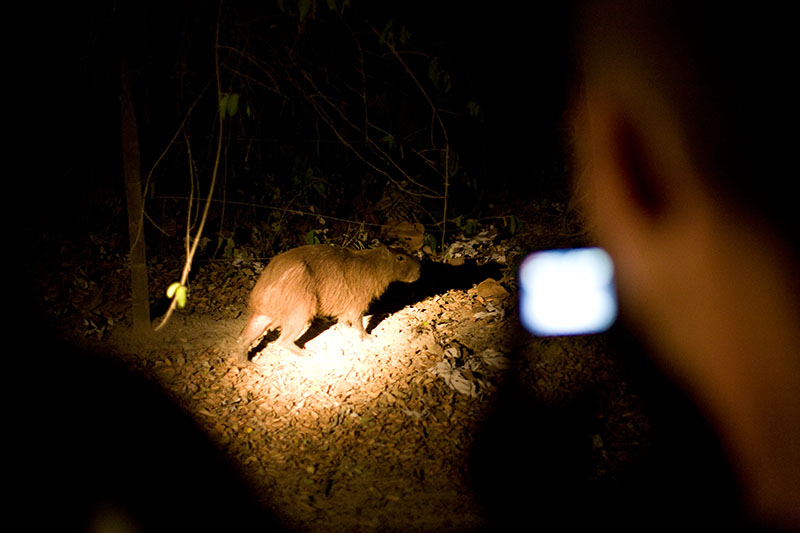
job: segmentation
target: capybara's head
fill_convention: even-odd
[[[417,259],[398,249],[390,248],[384,248],[386,256],[383,263],[391,273],[389,277],[392,281],[397,281],[409,283],[416,281],[420,275],[420,264]]]

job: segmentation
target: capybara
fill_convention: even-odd
[[[363,338],[367,336],[362,319],[371,301],[383,294],[391,282],[398,281],[410,283],[419,279],[420,265],[416,259],[400,251],[384,247],[358,251],[326,245],[309,245],[296,248],[275,256],[261,274],[251,294],[249,304],[249,318],[238,339],[238,362],[247,363],[250,345],[266,331],[281,328],[277,344],[299,355],[304,353],[294,342],[306,331],[314,317],[319,315],[332,317],[357,329]]]

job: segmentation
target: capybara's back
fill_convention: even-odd
[[[250,345],[268,329],[281,328],[278,344],[297,353],[303,352],[293,343],[305,332],[314,316],[321,315],[334,317],[353,326],[365,335],[362,318],[371,301],[382,294],[392,281],[411,282],[418,280],[420,268],[419,262],[405,253],[382,246],[374,249],[357,251],[325,245],[311,245],[293,249],[276,256],[263,271],[250,295],[250,317],[239,338],[239,362],[247,362]]]

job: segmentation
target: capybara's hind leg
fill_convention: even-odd
[[[239,336],[237,346],[237,361],[240,363],[248,363],[248,358],[249,350],[252,344],[258,337],[262,335],[271,322],[269,318],[264,315],[260,315],[252,314]]]
[[[281,326],[281,333],[276,343],[280,346],[292,352],[296,355],[302,356],[306,353],[294,343],[301,337],[309,327],[310,323],[304,316],[297,314],[283,322]]]

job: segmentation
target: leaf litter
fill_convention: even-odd
[[[449,291],[426,298],[384,319],[363,344],[348,329],[335,325],[306,343],[307,355],[301,358],[268,345],[253,358],[253,364],[243,368],[234,365],[235,339],[243,325],[246,299],[256,275],[245,268],[232,276],[228,266],[212,263],[203,267],[193,283],[189,307],[176,316],[157,338],[140,339],[123,328],[119,310],[92,310],[93,316],[109,315],[110,326],[101,342],[114,347],[129,365],[154,378],[191,415],[210,438],[232,458],[264,503],[300,531],[383,531],[387,530],[466,531],[484,528],[486,517],[473,489],[468,463],[475,436],[491,412],[498,392],[509,375],[526,384],[542,405],[555,404],[575,394],[587,383],[602,384],[605,406],[599,432],[593,437],[595,476],[610,477],[641,451],[648,430],[635,396],[627,392],[601,342],[591,338],[539,339],[521,336],[517,328],[514,271],[501,280],[487,279],[469,289]],[[458,249],[505,258],[521,254],[512,244],[482,237]],[[124,292],[124,271],[115,273]]]

